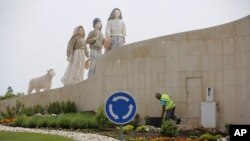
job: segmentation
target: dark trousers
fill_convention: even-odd
[[[179,119],[174,115],[175,109],[175,107],[174,107],[170,109],[169,108],[166,112],[166,115],[165,120],[167,120],[171,119],[176,121]]]

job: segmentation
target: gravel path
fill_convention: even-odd
[[[17,127],[12,127],[0,125],[0,131],[4,131],[19,132],[27,132],[34,133],[47,134],[63,136],[71,138],[77,141],[118,141],[118,140],[113,138],[100,135],[96,134],[81,133],[77,132],[65,131],[57,130],[53,130],[37,129],[33,129]]]

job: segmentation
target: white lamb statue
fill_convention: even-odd
[[[53,76],[55,76],[55,74],[54,69],[49,69],[46,74],[40,77],[36,78],[30,80],[29,85],[28,92],[26,93],[31,94],[32,90],[34,89],[37,91],[35,92],[40,92],[41,89],[48,90],[51,88],[52,80]]]

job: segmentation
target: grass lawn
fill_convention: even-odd
[[[0,141],[75,141],[72,139],[68,138],[55,135],[49,135],[33,133],[21,132],[12,132],[0,131]]]

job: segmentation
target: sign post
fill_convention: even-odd
[[[105,104],[105,113],[108,119],[112,122],[116,124],[120,125],[120,139],[123,140],[123,125],[129,122],[133,119],[136,114],[137,106],[136,108],[136,103],[134,99],[130,94],[126,92],[120,91],[121,92],[117,92],[113,93],[110,97],[109,96]]]

